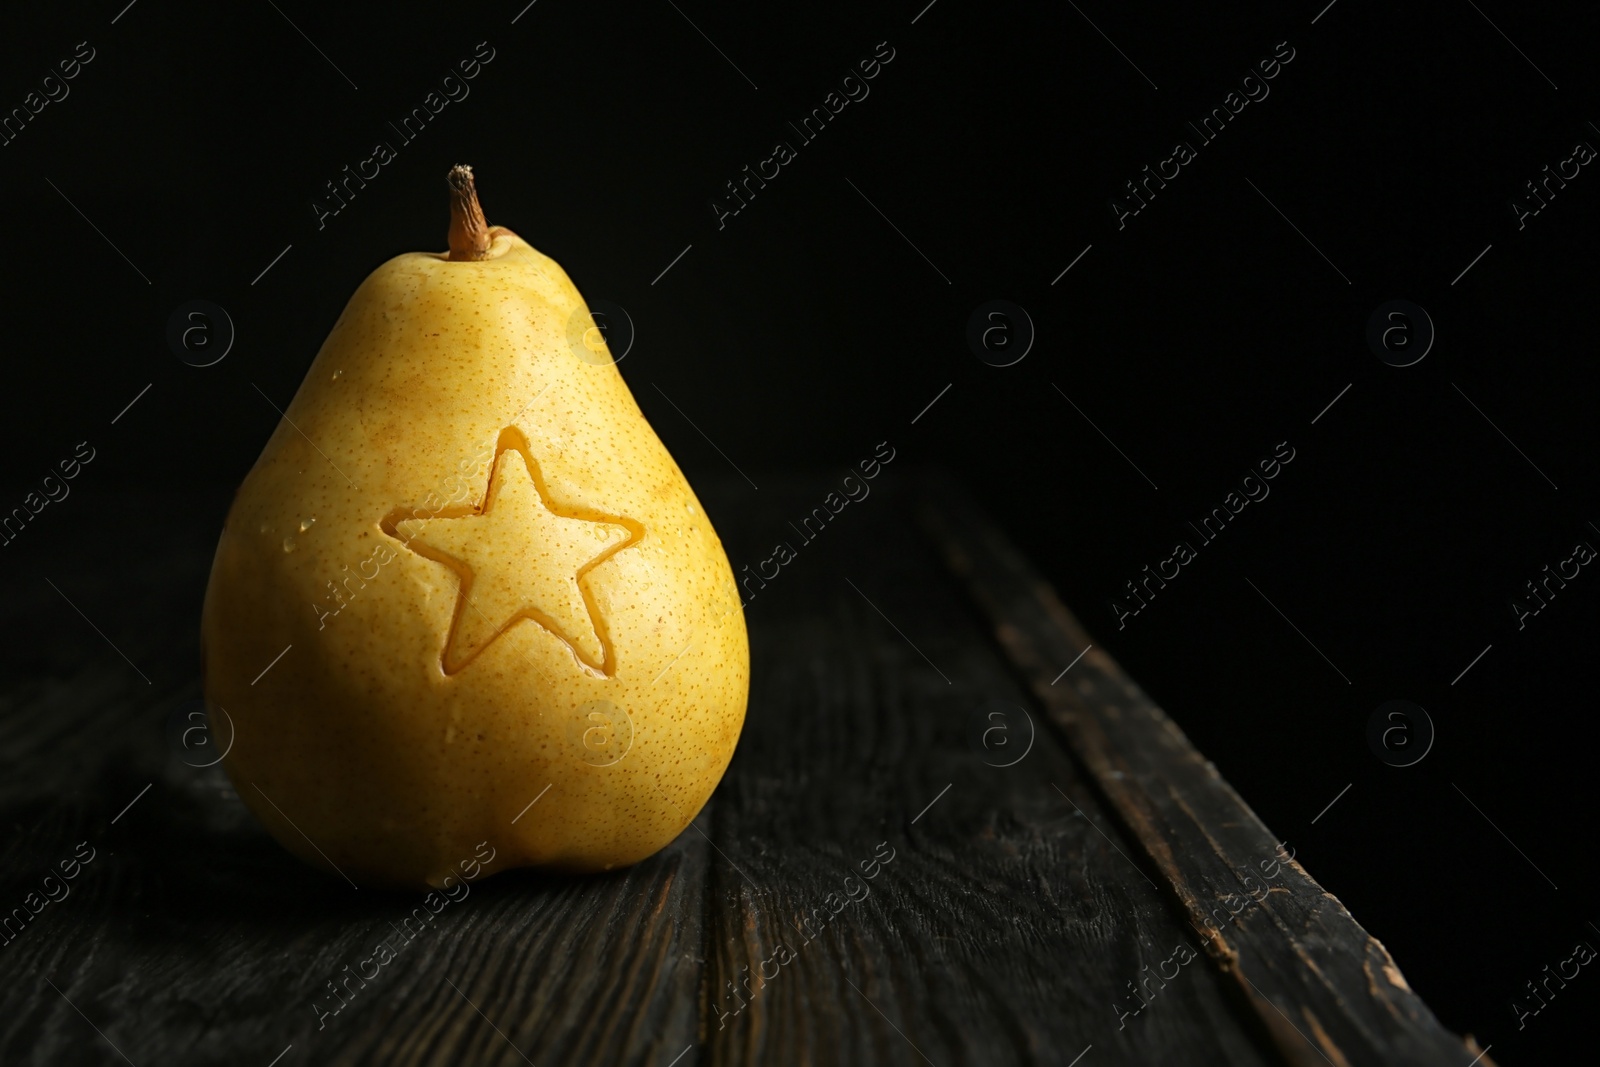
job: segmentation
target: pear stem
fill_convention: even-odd
[[[450,189],[450,211],[451,219],[448,236],[450,261],[475,261],[487,258],[492,239],[488,225],[478,199],[472,167],[466,165],[455,165],[447,174],[447,183]]]

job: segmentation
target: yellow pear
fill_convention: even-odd
[[[224,763],[240,796],[289,852],[360,887],[425,887],[523,865],[583,873],[634,863],[658,851],[689,825],[722,777],[742,728],[748,693],[748,645],[737,584],[717,535],[686,480],[639,410],[581,296],[559,265],[504,228],[485,225],[469,167],[451,170],[451,252],[400,254],[371,273],[347,304],[230,508],[213,563],[202,619],[204,687]]]

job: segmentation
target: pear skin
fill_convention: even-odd
[[[633,864],[661,849],[689,825],[722,777],[740,735],[748,697],[749,653],[739,591],[719,539],[689,484],[636,405],[580,295],[560,266],[509,231],[458,210],[449,254],[400,254],[373,271],[347,304],[232,505],[214,559],[202,620],[204,690],[215,721],[231,721],[234,741],[224,763],[241,798],[291,854],[362,887],[421,888],[523,865],[583,873]]]

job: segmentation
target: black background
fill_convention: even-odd
[[[127,520],[206,542],[275,422],[297,384],[358,281],[391,254],[444,247],[446,167],[473,163],[488,214],[558,260],[588,298],[626,307],[639,339],[619,369],[690,480],[851,465],[886,439],[909,466],[940,463],[958,471],[1103,641],[1325,885],[1384,943],[1448,1028],[1476,1034],[1501,1064],[1538,1063],[1575,1042],[1600,986],[1587,970],[1519,1031],[1511,999],[1581,939],[1600,946],[1594,903],[1593,674],[1600,582],[1588,567],[1520,631],[1509,599],[1583,539],[1600,546],[1594,493],[1594,248],[1600,180],[1589,165],[1520,231],[1508,201],[1582,139],[1600,146],[1592,52],[1600,15],[1468,3],[1237,5],[840,4],[574,3],[499,4],[310,6],[113,0],[8,16],[0,45],[0,107],[12,108],[84,39],[96,57],[0,154],[6,354],[0,503],[9,511],[84,439],[97,450],[74,494],[193,486],[193,513],[134,512]],[[1109,601],[1284,440],[1296,457],[1224,533],[1120,631]],[[1269,88],[1120,231],[1108,200],[1152,165],[1282,40],[1295,51]],[[238,332],[227,359],[205,370],[184,365],[163,340],[172,309],[197,297],[225,306]],[[1403,770],[1380,763],[1364,740],[1368,715],[1388,699],[1416,700],[1438,729],[1427,758]],[[1364,340],[1369,313],[1396,297],[1426,308],[1438,338],[1420,364],[1386,366]],[[1026,307],[1038,338],[1020,364],[989,367],[965,343],[968,315],[992,298]],[[388,130],[483,40],[495,58],[411,145]],[[895,57],[812,145],[788,130],[884,40]],[[6,586],[32,598],[38,553],[74,521],[72,499],[52,505],[2,554]],[[720,231],[708,201],[782,139],[799,155]],[[58,601],[40,600],[56,618],[6,640],[19,663],[55,640],[80,660],[109,654]],[[319,231],[311,201],[382,138],[399,156]],[[137,618],[138,605],[108,589],[77,601],[91,618]],[[193,673],[194,656],[140,663],[158,682]]]

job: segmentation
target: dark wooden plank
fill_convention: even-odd
[[[1166,898],[1128,858],[1136,849],[1080,777],[911,518],[882,480],[871,497],[851,506],[749,603],[754,689],[745,734],[717,798],[706,1019],[711,1063],[770,1064],[1067,1064],[1093,1044],[1082,1064],[1260,1064],[1268,1062],[1216,973],[1192,965],[1139,1015],[1119,1021],[1113,1001],[1191,933]],[[736,568],[771,554],[772,539],[797,540],[787,523],[818,503],[826,489],[813,483],[787,489],[764,477],[758,504],[744,491],[745,520],[725,534]],[[1024,750],[1027,711],[1040,726],[1032,749],[1020,762],[974,745],[988,700],[1012,705],[1013,752]],[[895,857],[866,882],[860,864],[890,850]],[[845,904],[848,888],[864,899]]]
[[[0,877],[0,908],[18,907],[81,841],[96,851],[59,903],[50,903],[0,950],[0,1063],[227,1063],[332,1063],[435,1064],[666,1063],[698,1038],[707,837],[691,829],[664,852],[628,870],[586,879],[513,872],[477,884],[406,938],[396,931],[422,902],[418,896],[360,891],[292,860],[253,820],[219,769],[192,769],[165,742],[163,724],[170,709],[198,696],[195,630],[214,534],[172,539],[170,529],[202,525],[185,497],[131,493],[81,508],[80,525],[28,561],[68,583],[97,624],[155,680],[149,685],[44,583],[7,605],[12,635],[0,732],[0,826],[7,827]],[[166,511],[167,523],[127,530],[115,556],[98,551],[93,533],[124,515]],[[376,976],[350,982],[342,1011],[326,985],[347,978],[346,967]],[[385,938],[396,955],[382,967],[364,963]]]
[[[525,1061],[584,1064],[637,1063],[664,1064],[696,1043],[698,1027],[706,838],[691,829],[661,853],[626,871],[580,878],[509,872],[475,888],[452,924],[421,946],[411,971],[359,1020],[360,1028],[327,1062],[346,1064],[517,1064]]]
[[[1208,956],[1254,1011],[1285,1059],[1298,1067],[1373,1063],[1461,1067],[1478,1052],[1442,1026],[1424,1002],[1409,988],[1388,951],[1296,862],[1270,889],[1262,885],[1258,861],[1274,852],[1279,841],[1158,706],[1097,646],[1086,653],[1061,685],[1051,681],[1092,643],[1090,636],[1044,581],[957,485],[944,478],[929,478],[924,492],[923,522],[990,621],[994,632],[1130,834],[1204,939]]]
[[[1359,927],[1298,868],[1288,865],[1265,902],[1212,925],[1198,909],[1243,889],[1232,872],[1270,858],[1276,842],[1109,660],[1091,652],[1058,687],[1045,684],[1088,639],[980,518],[945,507],[939,542],[990,609],[1012,612],[994,634],[882,479],[870,499],[853,505],[748,607],[755,665],[750,721],[727,781],[696,826],[660,855],[627,871],[583,880],[514,872],[479,884],[404,944],[395,933],[419,899],[355,890],[292,861],[255,823],[219,772],[190,769],[162,738],[167,712],[196,696],[194,634],[211,537],[170,535],[215,524],[184,494],[83,497],[80,532],[44,541],[11,578],[60,577],[105,633],[104,640],[39,580],[0,610],[11,630],[0,700],[0,905],[16,907],[81,840],[97,851],[60,900],[0,949],[0,1062],[173,1062],[308,1063],[659,1063],[980,1063],[1067,1062],[1093,1044],[1080,1067],[1119,1063],[1242,1064],[1313,1062],[1298,1031],[1322,1032],[1331,1062],[1466,1062],[1373,941],[1362,960],[1346,952]],[[764,479],[759,509],[746,488],[703,492],[737,566],[760,559],[827,490],[811,481],[787,493]],[[1006,727],[1018,738],[1029,713],[1038,727],[1032,751],[1013,767],[975,742],[988,700],[1017,709]],[[1209,933],[1221,967],[1184,966],[1137,1015],[1127,987]],[[398,953],[333,1016],[327,985],[360,966],[385,936]],[[759,970],[781,942],[795,953],[738,1013],[727,985]],[[146,511],[165,511],[168,524],[125,529],[116,555],[100,551],[96,531]],[[1344,1006],[1326,1000],[1354,980],[1371,984]],[[847,874],[871,896],[844,905]],[[1451,1060],[1403,1037],[1440,1038]],[[859,864],[895,852],[866,883]],[[1046,707],[1060,719],[1067,748],[1044,723]],[[1312,989],[1299,958],[1324,968]],[[1295,1019],[1268,1017],[1269,999]]]
[[[625,872],[588,879],[551,878],[519,871],[483,883],[427,921],[417,899],[352,890],[300,867],[264,837],[207,833],[197,815],[182,819],[177,796],[152,792],[114,833],[97,820],[70,833],[98,842],[99,853],[75,882],[76,892],[8,948],[0,965],[6,1028],[0,1050],[6,1063],[121,1062],[111,1043],[135,1062],[265,1062],[292,1045],[283,1062],[412,1064],[503,1063],[658,1063],[669,1059],[695,1039],[702,904],[697,893],[706,849],[698,834],[687,835],[660,855]],[[382,968],[364,963],[382,942],[395,952]]]

